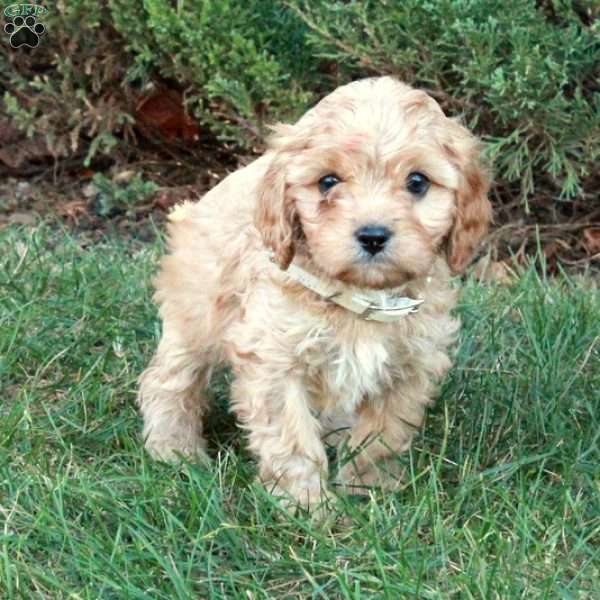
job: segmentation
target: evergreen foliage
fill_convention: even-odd
[[[88,161],[97,153],[111,153],[131,127],[133,108],[131,92],[151,80],[162,80],[183,90],[189,112],[223,140],[247,148],[261,147],[269,122],[296,119],[305,109],[337,85],[367,75],[392,74],[413,85],[427,89],[452,116],[460,116],[486,141],[498,183],[520,193],[523,203],[541,188],[549,198],[593,198],[593,166],[600,157],[600,97],[597,80],[600,73],[599,10],[592,1],[474,0],[389,0],[358,2],[295,0],[276,2],[268,0],[146,0],[142,2],[75,0],[55,5],[46,16],[47,36],[40,48],[24,57],[6,46],[0,58],[0,83],[4,88],[4,108],[17,126],[31,137],[42,135],[56,157],[85,151]]]

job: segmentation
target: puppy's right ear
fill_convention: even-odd
[[[286,180],[286,171],[290,156],[290,152],[296,151],[302,147],[302,141],[295,126],[284,124],[278,124],[272,127],[274,133],[269,141],[269,146],[274,155],[263,178],[259,183],[257,190],[258,199],[255,215],[255,225],[262,236],[265,246],[272,251],[276,262],[283,271],[287,269],[295,254],[294,239],[294,223],[296,216],[294,199],[289,195]]]
[[[287,269],[293,258],[295,252],[293,236],[293,229],[295,214],[294,202],[286,193],[285,160],[276,153],[263,178],[260,182],[257,190],[258,200],[255,215],[255,224],[263,239],[265,246],[272,251],[276,262],[283,270]]]

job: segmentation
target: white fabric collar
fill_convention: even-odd
[[[356,314],[364,320],[384,322],[395,322],[410,314],[417,312],[424,299],[414,299],[401,295],[401,290],[366,290],[338,289],[334,285],[319,278],[298,265],[293,261],[284,272],[292,279],[330,302],[334,303]]]

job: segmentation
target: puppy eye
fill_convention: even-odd
[[[429,179],[423,174],[419,172],[411,172],[407,178],[406,183],[406,187],[408,191],[417,196],[423,196],[427,192],[429,188],[431,183]]]
[[[318,184],[320,193],[324,194],[337,184],[341,182],[341,181],[336,174],[327,174],[319,180]]]

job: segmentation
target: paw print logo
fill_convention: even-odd
[[[45,31],[45,27],[42,23],[38,23],[35,16],[30,15],[24,18],[21,16],[16,16],[12,23],[8,23],[4,26],[4,30],[10,37],[10,43],[13,48],[18,48],[22,46],[27,46],[31,48],[36,48],[39,44],[40,37]]]

